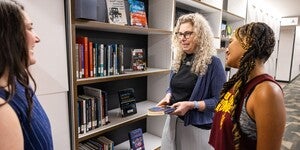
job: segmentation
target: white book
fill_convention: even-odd
[[[127,23],[127,18],[125,9],[125,5],[124,0],[106,0],[107,10],[108,18],[108,22],[113,24],[126,25]]]

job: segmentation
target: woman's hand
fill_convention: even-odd
[[[182,116],[186,114],[186,112],[194,108],[194,103],[191,101],[181,101],[183,102],[178,102],[172,105],[172,107],[176,108],[174,109],[176,110],[172,113],[170,114],[175,115]]]
[[[167,93],[163,99],[155,106],[158,106],[163,107],[169,104],[170,104],[171,93]]]

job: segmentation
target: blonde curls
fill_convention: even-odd
[[[175,33],[179,31],[181,24],[185,23],[189,23],[194,27],[193,31],[196,35],[193,40],[196,44],[196,47],[194,53],[195,54],[192,67],[191,68],[191,72],[192,72],[198,75],[204,75],[206,72],[208,66],[211,62],[211,60],[212,56],[216,54],[216,50],[213,47],[213,35],[210,27],[208,22],[207,21],[201,14],[197,13],[193,13],[189,14],[185,14],[178,18],[176,25],[173,32],[172,39],[172,47],[175,54],[174,60],[172,65],[172,69],[176,72],[178,71],[182,60],[184,59],[186,55],[182,49],[181,50],[180,41],[176,36]]]

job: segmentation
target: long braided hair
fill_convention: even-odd
[[[273,30],[266,24],[261,22],[257,22],[253,23],[247,24],[241,27],[236,30],[235,35],[236,39],[240,42],[242,47],[246,50],[240,61],[240,65],[238,70],[229,81],[225,83],[221,92],[221,99],[223,98],[226,92],[230,90],[233,86],[236,87],[234,93],[234,105],[232,113],[232,118],[234,125],[233,129],[234,139],[234,143],[235,149],[239,149],[239,145],[240,135],[238,125],[239,127],[239,119],[236,111],[239,106],[243,96],[243,91],[245,90],[245,86],[249,78],[250,72],[254,69],[256,60],[260,60],[265,63],[273,52],[275,44],[275,39]]]

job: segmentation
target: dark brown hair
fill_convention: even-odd
[[[13,0],[1,0],[0,3],[0,57],[1,55],[0,64],[0,77],[3,77],[4,74],[8,72],[8,79],[7,84],[8,90],[8,94],[6,97],[7,100],[6,103],[10,101],[16,93],[16,82],[19,82],[25,89],[25,94],[27,101],[28,105],[28,109],[27,114],[29,120],[33,105],[33,101],[32,99],[35,92],[36,87],[36,83],[28,69],[29,65],[28,50],[26,35],[25,19],[22,11],[24,11],[24,7],[20,4]],[[34,89],[33,91],[29,84],[31,78],[34,85]]]
[[[266,62],[272,53],[274,49],[275,43],[275,39],[273,30],[266,24],[261,22],[257,22],[255,23],[250,23],[243,26],[237,29],[235,33],[235,36],[242,46],[246,51],[241,59],[239,68],[237,72],[229,81],[225,83],[221,92],[221,99],[223,98],[226,92],[230,90],[233,86],[237,86],[234,92],[234,106],[232,116],[234,123],[234,127],[233,131],[234,135],[234,140],[235,148],[238,149],[239,145],[239,138],[240,138],[239,134],[238,123],[239,119],[237,116],[236,109],[240,104],[242,96],[244,89],[249,77],[250,72],[254,69],[255,65],[255,60],[260,60]]]

